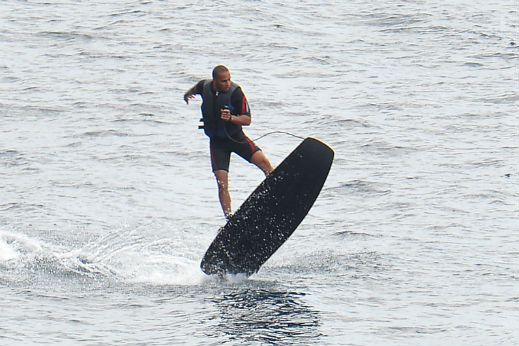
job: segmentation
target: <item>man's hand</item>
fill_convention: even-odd
[[[184,102],[185,100],[186,104],[189,104],[189,100],[194,98],[196,96],[194,95],[189,93],[185,93],[187,94],[184,94]]]
[[[230,121],[231,119],[231,114],[229,109],[221,109],[221,119],[225,121]]]

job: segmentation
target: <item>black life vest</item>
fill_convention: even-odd
[[[201,96],[203,101],[201,107],[204,124],[204,131],[206,135],[210,137],[223,138],[227,137],[226,130],[228,134],[238,132],[236,131],[241,131],[241,127],[242,126],[223,121],[221,118],[220,110],[227,106],[230,110],[231,114],[236,114],[231,101],[231,97],[233,93],[239,86],[232,81],[230,88],[227,92],[216,92],[212,90],[212,80],[205,80],[204,82]]]

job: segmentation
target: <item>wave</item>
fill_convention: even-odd
[[[179,252],[171,239],[162,239],[150,240],[131,231],[124,230],[111,232],[94,240],[80,248],[68,249],[55,244],[51,244],[22,234],[11,232],[0,232],[0,275],[2,281],[15,282],[34,281],[36,277],[59,281],[64,278],[90,279],[97,281],[112,281],[124,283],[140,283],[154,285],[196,285],[203,282],[204,276],[198,266],[197,254],[190,254],[185,251]]]

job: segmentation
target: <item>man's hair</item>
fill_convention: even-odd
[[[216,78],[218,74],[222,73],[229,72],[229,70],[226,66],[222,65],[218,65],[213,69],[212,74],[213,79],[215,79]]]

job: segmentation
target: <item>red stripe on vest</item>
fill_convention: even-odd
[[[241,115],[246,114],[247,103],[245,95],[244,95],[242,99],[242,108]]]

